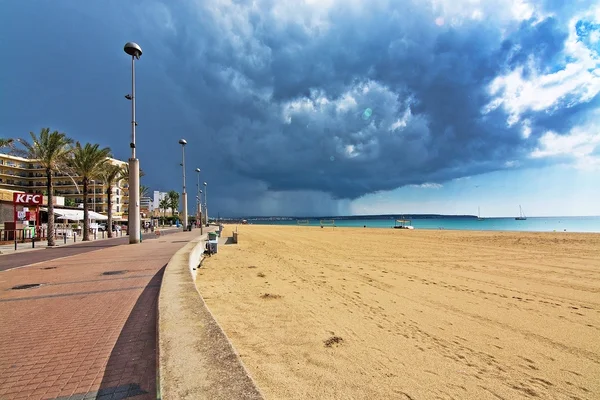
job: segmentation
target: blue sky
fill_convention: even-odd
[[[600,47],[600,7],[595,1],[523,0],[303,0],[85,1],[3,1],[0,19],[0,50],[3,55],[0,84],[0,136],[20,137],[46,126],[65,132],[77,140],[97,142],[111,147],[117,158],[129,157],[129,103],[123,97],[130,90],[129,60],[122,50],[125,41],[137,41],[145,51],[137,66],[138,155],[146,175],[142,182],[156,190],[181,189],[179,137],[187,139],[188,189],[195,189],[195,167],[201,167],[201,180],[209,183],[210,212],[232,215],[279,215],[393,213],[476,213],[479,206],[484,216],[513,216],[521,204],[527,215],[600,215]]]

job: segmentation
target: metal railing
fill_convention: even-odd
[[[19,249],[28,248],[34,248],[38,242],[47,240],[47,228],[37,228],[32,227],[13,230],[7,229],[0,229],[0,248],[8,246],[13,247],[15,251]],[[55,241],[57,244],[62,243],[66,244],[69,240],[75,243],[82,240],[83,234],[82,229],[55,227]],[[108,238],[108,232],[92,229],[90,229],[90,237],[95,240]],[[113,232],[113,239],[127,235],[127,230],[122,229]]]

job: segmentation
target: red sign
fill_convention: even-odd
[[[13,202],[16,206],[16,204],[29,205],[41,205],[43,201],[43,195],[41,194],[35,194],[17,193],[13,193]]]

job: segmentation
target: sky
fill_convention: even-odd
[[[209,213],[224,216],[273,215],[303,216],[401,213],[480,214],[485,217],[518,215],[520,204],[528,216],[600,215],[600,2],[588,0],[217,0],[146,1],[0,0],[0,137],[24,137],[45,127],[64,132],[76,140],[109,146],[117,158],[126,160],[130,154],[130,103],[123,97],[131,91],[131,59],[122,51],[126,41],[138,42],[144,53],[136,63],[137,155],[146,174],[141,181],[155,191],[182,190],[180,137],[186,139],[187,192],[195,193],[198,180],[207,182]]]

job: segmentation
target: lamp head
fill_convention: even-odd
[[[179,145],[180,143],[183,147],[184,146],[187,144],[187,141],[184,139],[180,139],[179,141]]]
[[[127,42],[124,47],[124,51],[129,55],[138,59],[140,58],[142,54],[142,50],[140,46],[137,43],[133,42]]]
[[[202,184],[206,187],[207,186],[207,182],[205,182]]]
[[[201,169],[200,168],[196,168],[195,171],[199,173],[201,172]]]

